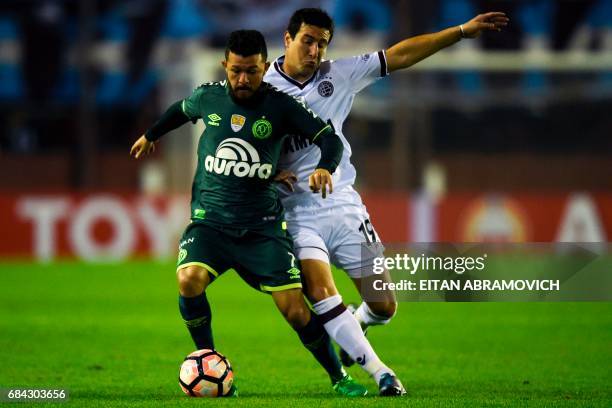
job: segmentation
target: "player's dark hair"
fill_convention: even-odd
[[[235,54],[245,57],[258,54],[262,55],[264,61],[267,61],[267,48],[265,40],[262,34],[256,30],[237,30],[230,33],[225,50],[225,59],[227,60],[230,51]]]
[[[330,33],[330,41],[333,36],[334,28],[334,22],[327,12],[319,8],[303,8],[294,12],[290,19],[287,27],[287,31],[293,40],[300,29],[302,23],[309,25],[311,25],[328,30]]]

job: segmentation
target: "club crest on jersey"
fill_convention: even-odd
[[[334,91],[334,87],[332,83],[329,81],[325,80],[320,83],[317,88],[319,95],[323,97],[328,97],[332,95]]]
[[[238,114],[232,114],[231,119],[231,129],[235,132],[236,132],[240,131],[243,127],[247,119],[243,116]]]
[[[264,117],[263,117],[255,122],[252,127],[252,132],[254,136],[259,139],[265,139],[269,137],[272,133],[272,124]]]
[[[272,164],[265,163],[261,164],[259,154],[255,148],[248,142],[239,138],[228,138],[220,143],[217,148],[214,156],[208,155],[205,159],[205,170],[215,174],[228,176],[232,174],[237,177],[242,178],[246,177],[250,178],[257,177],[264,180],[269,178],[272,172]]]
[[[187,257],[188,251],[185,249],[181,248],[179,251],[177,262],[177,264],[179,264]]]

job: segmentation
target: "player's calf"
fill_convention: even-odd
[[[304,300],[302,291],[297,288],[276,292],[272,292],[272,296],[279,310],[288,322],[295,330],[304,346],[308,349],[327,372],[330,377],[334,390],[343,396],[362,396],[367,394],[367,390],[347,375],[342,366],[334,350],[329,336],[320,322],[309,310]]]
[[[205,290],[210,281],[208,274],[205,268],[198,266],[190,266],[181,268],[177,272],[177,277],[179,289],[179,297],[178,302],[181,315],[197,349],[214,349],[214,344],[212,332],[212,312],[206,295]]]
[[[335,295],[314,304],[313,308],[318,318],[324,326],[327,332],[350,357],[360,365],[362,369],[371,375],[378,384],[383,374],[387,374],[394,375],[393,371],[381,361],[366,338],[355,318],[344,305],[340,295]]]
[[[354,315],[365,336],[367,331],[370,326],[383,325],[387,324],[395,314],[397,309],[397,304],[394,299],[389,301],[379,302],[364,302],[358,307],[351,304],[346,308]],[[353,359],[345,349],[341,348],[340,351],[340,359],[344,366],[351,367],[355,362]]]
[[[378,384],[381,375],[385,373],[393,373],[379,358],[366,338],[354,316],[345,306],[335,287],[329,264],[312,258],[311,260],[301,260],[303,271],[303,276],[307,289],[307,294],[313,305],[313,309],[324,328],[340,347],[347,352],[351,359],[357,361],[362,368],[372,376]],[[321,299],[324,293],[334,294]]]
[[[367,305],[372,314],[376,316],[376,318],[385,324],[393,318],[396,313],[397,309],[397,302],[393,301],[386,301],[382,302],[366,302]]]
[[[364,300],[356,309],[354,313],[355,317],[365,332],[369,326],[383,325],[388,324],[397,311],[397,303],[394,292],[389,290],[376,292],[377,301],[369,301],[367,300],[373,284],[374,280],[381,280],[384,282],[390,282],[390,277],[387,271],[379,275],[371,275],[363,277],[357,277],[354,271],[351,274],[353,282]]]

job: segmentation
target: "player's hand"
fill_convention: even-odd
[[[490,12],[488,13],[480,14],[468,22],[463,25],[463,32],[465,37],[470,38],[478,38],[484,30],[493,31],[500,31],[509,24],[509,19],[505,13],[501,12]]]
[[[155,143],[150,141],[146,139],[143,134],[133,145],[130,151],[130,155],[137,159],[141,157],[149,154],[155,151]]]
[[[317,168],[309,177],[309,186],[311,190],[315,193],[322,192],[322,198],[326,198],[328,190],[330,194],[333,192],[333,187],[332,176],[327,169]]]
[[[293,185],[295,183],[297,183],[297,179],[296,175],[292,172],[288,170],[280,170],[275,174],[273,181],[280,183],[293,193],[295,191]]]

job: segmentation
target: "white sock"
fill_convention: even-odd
[[[340,295],[333,295],[312,305],[315,312],[319,317],[330,337],[354,360],[367,372],[374,377],[377,384],[384,373],[394,373],[379,358],[366,338],[355,318],[344,306]]]
[[[374,313],[365,302],[362,302],[359,307],[355,310],[354,315],[360,325],[364,331],[371,326],[380,325],[384,325],[388,323],[392,319],[386,317],[380,316]]]

